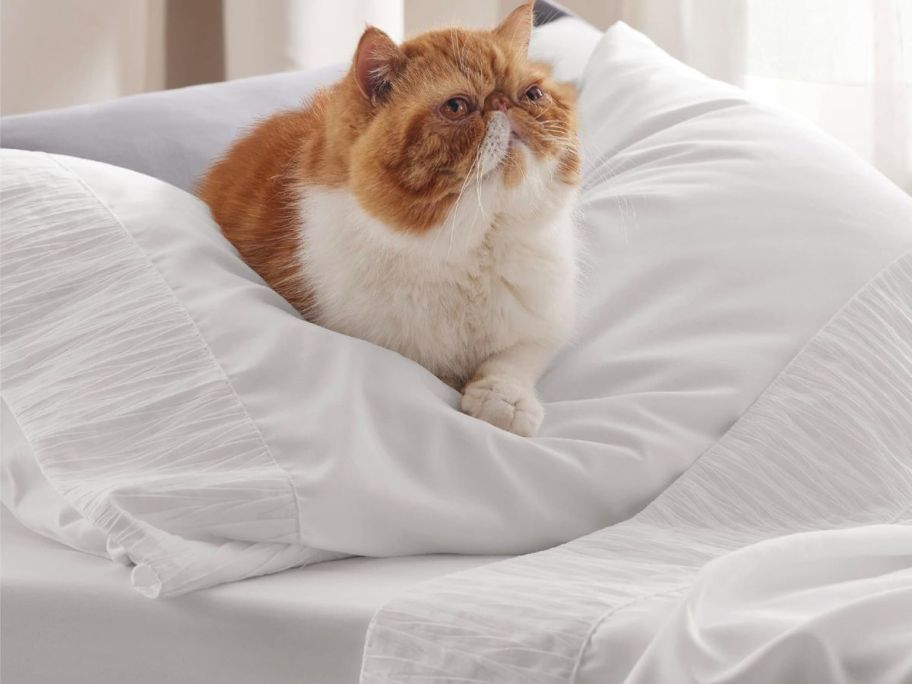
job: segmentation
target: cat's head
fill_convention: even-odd
[[[487,31],[452,29],[432,31],[398,45],[377,28],[368,28],[361,37],[348,78],[348,111],[336,125],[346,127],[340,134],[351,136],[349,181],[354,194],[367,211],[397,231],[418,235],[440,228],[461,205],[477,205],[477,212],[541,212],[577,185],[579,164],[572,87],[550,81],[546,68],[528,62],[527,55],[532,27],[532,3],[526,3],[512,12],[497,28]]]

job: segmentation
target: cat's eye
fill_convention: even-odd
[[[446,118],[452,120],[458,120],[463,118],[470,113],[471,107],[467,99],[463,97],[454,97],[445,101],[439,108],[440,113]]]
[[[525,98],[531,101],[538,101],[544,97],[544,92],[538,85],[533,85],[526,90],[525,94]]]

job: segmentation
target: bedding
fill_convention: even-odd
[[[912,641],[912,629],[908,617],[912,612],[912,526],[889,524],[790,535],[749,546],[707,564],[624,681],[630,684],[672,680],[679,672],[693,672],[697,681],[746,684],[764,684],[775,681],[894,683],[912,680],[909,652]],[[598,661],[588,658],[577,682],[604,682],[606,660]],[[612,638],[598,630],[592,644],[596,648]],[[611,657],[605,648],[600,657]]]
[[[81,551],[106,558],[120,558],[114,550],[109,551],[105,535],[70,505],[50,484],[41,471],[29,444],[5,402],[0,399],[0,470],[0,499],[9,510],[13,512],[21,524],[39,534]]]
[[[300,678],[302,672],[350,682],[371,616],[360,681],[649,682],[687,674],[695,681],[765,682],[772,679],[888,683],[908,681],[912,494],[912,201],[879,175],[809,126],[676,63],[631,29],[619,24],[602,37],[579,82],[585,164],[580,223],[588,253],[584,326],[541,383],[549,417],[538,440],[522,441],[456,414],[454,393],[396,355],[307,325],[240,263],[193,198],[166,183],[101,164],[61,156],[3,152],[2,293],[3,499],[30,528],[91,553],[134,564],[133,585],[147,596],[175,596],[198,588],[352,553],[383,555],[437,551],[516,553],[574,541],[537,553],[479,567],[492,558],[340,559],[155,604],[126,590],[127,568],[28,537],[4,514],[3,679],[44,681],[136,677],[139,663],[152,679]],[[200,118],[127,145],[150,98],[106,130],[88,110],[41,119],[52,134],[29,137],[32,121],[2,122],[24,146],[119,162],[187,188],[225,139],[270,98],[287,97],[252,79],[237,117]],[[61,135],[70,114],[105,141]],[[225,83],[196,103],[233,102]],[[286,76],[297,99],[304,74]]]
[[[632,519],[553,549],[430,581],[395,599],[375,616],[368,634],[361,682],[536,682],[588,684],[669,681],[760,683],[774,681],[901,684],[912,678],[910,609],[912,605],[912,251],[887,266],[842,307],[784,369],[732,429],[675,482]]]
[[[188,190],[203,171],[244,126],[278,109],[297,105],[307,94],[337,78],[343,67],[334,67],[310,73],[278,74],[136,96],[105,103],[2,118],[3,147],[64,153],[111,163],[144,172]],[[122,550],[108,543],[104,535],[68,503],[45,479],[29,444],[6,405],[0,399],[2,451],[2,498],[23,524],[38,533],[89,553],[128,562]],[[559,78],[577,83],[600,33],[590,25],[549,3],[536,2],[536,25],[530,49],[534,59],[550,64]]]
[[[133,584],[148,596],[170,595],[346,554],[384,556],[426,553],[515,554],[546,548],[624,520],[643,508],[719,440],[844,301],[912,245],[909,198],[817,131],[675,62],[623,24],[603,36],[582,80],[580,103],[585,160],[580,230],[588,252],[584,321],[575,344],[561,353],[539,386],[548,416],[538,439],[519,439],[455,411],[458,395],[419,367],[390,352],[304,323],[237,258],[198,201],[173,186],[120,168],[62,156],[6,151],[3,157],[3,396],[45,476],[66,501],[106,537],[106,544],[134,562]]]
[[[575,16],[563,14],[535,29],[529,46],[529,56],[531,61],[540,62],[550,66],[552,77],[557,81],[571,83],[578,88],[587,62],[600,38],[602,33],[591,25]],[[537,7],[536,13],[550,17],[561,10]]]
[[[298,106],[309,93],[338,79],[344,73],[341,64],[306,72],[289,72],[124,97],[116,100],[6,117],[2,118],[2,146],[6,148],[44,151],[91,159],[127,168],[156,177],[190,192],[208,165],[224,151],[245,126],[278,110]]]
[[[2,571],[0,639],[3,645],[0,680],[13,684],[96,684],[110,682],[149,684],[194,682],[294,684],[354,684],[357,680],[366,627],[374,611],[416,582],[493,561],[492,557],[433,556],[386,559],[348,559],[220,587],[169,601],[148,601],[129,587],[129,569],[43,539],[18,524],[6,510],[2,510]]]

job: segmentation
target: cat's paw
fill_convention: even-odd
[[[464,387],[460,407],[463,412],[521,436],[530,437],[536,434],[543,420],[544,410],[533,389],[519,384],[507,378],[494,376],[487,376],[471,382]]]

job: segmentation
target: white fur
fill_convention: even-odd
[[[315,294],[320,325],[388,347],[414,360],[457,387],[474,377],[464,391],[462,407],[466,412],[523,435],[535,434],[543,413],[534,391],[534,384],[555,351],[570,335],[575,310],[576,242],[571,213],[575,190],[552,179],[556,160],[537,160],[522,143],[511,141],[509,124],[502,113],[491,118],[477,163],[482,172],[469,176],[460,199],[442,224],[418,236],[394,230],[367,214],[347,189],[307,188],[300,203],[304,271]],[[499,165],[511,143],[525,156],[525,178],[515,189],[504,188]]]

